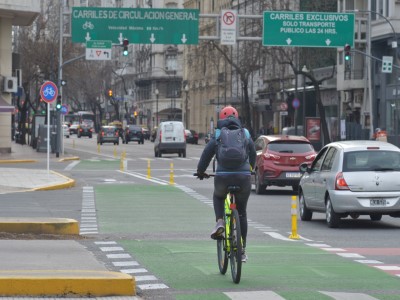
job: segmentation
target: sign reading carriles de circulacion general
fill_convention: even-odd
[[[263,46],[281,46],[304,47],[343,47],[346,43],[354,47],[354,13],[333,13],[311,12],[270,11],[264,11],[263,30]]]
[[[139,44],[198,44],[199,11],[195,9],[152,9],[130,8],[75,7],[72,8],[71,22],[72,42],[77,43],[83,43],[92,40],[110,40],[114,43],[119,44],[124,39],[128,39],[130,43]]]

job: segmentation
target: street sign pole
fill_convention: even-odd
[[[40,93],[41,99],[47,103],[47,172],[49,175],[49,165],[50,137],[50,103],[54,102],[57,99],[58,95],[58,88],[56,84],[51,81],[47,81],[42,84],[42,85],[40,89]]]

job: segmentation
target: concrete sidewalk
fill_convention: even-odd
[[[0,218],[0,235],[6,239],[0,240],[0,296],[22,297],[26,296],[37,297],[86,297],[127,296],[131,299],[140,299],[135,297],[136,291],[135,279],[130,275],[118,272],[110,272],[101,262],[97,261],[94,255],[78,242],[79,238],[79,225],[76,220],[65,218],[51,218],[51,213],[40,218]],[[29,146],[12,143],[12,152],[8,154],[0,154],[0,200],[10,193],[43,190],[65,189],[75,186],[75,180],[57,172],[43,168],[47,159],[47,153],[39,153]],[[50,166],[61,161],[79,159],[79,157],[67,156],[56,158],[54,154],[50,154]],[[33,239],[37,235],[63,235],[61,239]],[[29,235],[31,239],[20,238],[20,234]]]

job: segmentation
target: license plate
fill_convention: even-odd
[[[384,199],[370,199],[370,204],[371,208],[372,206],[376,207],[379,206],[377,207],[382,207],[386,206],[386,200]]]
[[[299,178],[301,177],[301,173],[299,172],[293,172],[291,173],[286,173],[286,178]]]

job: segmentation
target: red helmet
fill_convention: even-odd
[[[219,119],[224,119],[228,117],[232,116],[236,118],[240,117],[238,115],[238,113],[237,111],[234,107],[230,106],[226,106],[220,111],[219,115]]]

